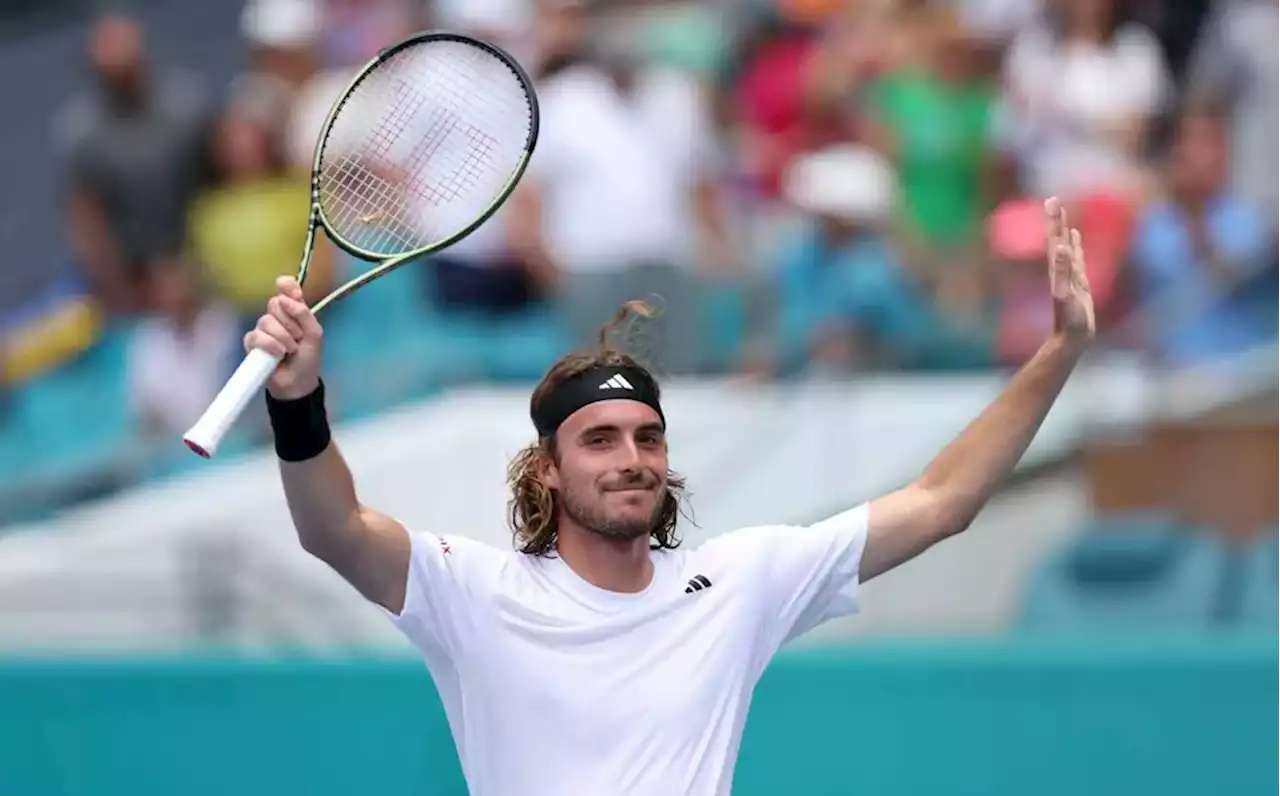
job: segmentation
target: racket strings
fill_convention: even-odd
[[[504,61],[475,45],[449,41],[407,47],[373,69],[353,88],[334,116],[321,151],[317,183],[323,212],[330,229],[358,249],[383,257],[426,248],[457,233],[483,214],[501,194],[522,161],[533,118],[532,104],[522,82]]]
[[[325,186],[334,193],[347,187],[354,196],[345,197],[350,201],[339,202],[338,215],[330,222],[343,229],[353,228],[357,223],[368,225],[367,229],[375,235],[362,246],[377,252],[388,250],[408,250],[414,248],[412,237],[407,231],[410,225],[402,212],[404,205],[395,201],[396,189],[391,179],[384,177],[380,172],[390,173],[388,155],[399,133],[413,116],[414,109],[424,101],[423,96],[404,81],[397,81],[394,100],[371,134],[367,150],[359,155],[344,155],[334,173],[322,174]]]

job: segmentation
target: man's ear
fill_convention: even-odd
[[[538,456],[535,470],[539,481],[550,490],[560,490],[560,472],[553,455],[549,451],[541,449]]]

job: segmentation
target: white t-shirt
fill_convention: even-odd
[[[1005,61],[1007,143],[1022,153],[1029,190],[1039,195],[1074,195],[1089,191],[1132,187],[1140,176],[1141,160],[1118,148],[1108,137],[1099,133],[1098,128],[1136,117],[1148,117],[1157,112],[1168,95],[1170,83],[1158,42],[1148,30],[1135,24],[1118,30],[1110,43],[1102,46],[1060,43],[1044,28],[1030,29],[1017,37]]]
[[[140,323],[133,336],[127,358],[129,398],[136,414],[153,416],[174,433],[182,432],[198,420],[230,375],[239,345],[239,331],[237,317],[222,306],[212,305],[201,312],[189,334],[183,334],[166,318],[149,318]]]
[[[620,95],[607,75],[590,66],[572,66],[538,86],[541,120],[538,144],[529,164],[528,176],[541,190],[545,246],[558,265],[571,273],[602,272],[644,262],[674,262],[680,259],[688,184],[679,169],[680,159],[663,150],[669,142],[656,135],[643,110]]]
[[[737,754],[754,686],[775,652],[785,642],[831,618],[856,611],[859,567],[866,535],[868,511],[866,504],[807,527],[773,526],[744,529],[712,539],[696,549],[654,552],[654,579],[643,593],[623,594],[602,590],[580,579],[562,560],[503,551],[464,538],[412,533],[412,557],[404,609],[392,622],[421,650],[442,699],[472,796],[716,796],[730,793]]]

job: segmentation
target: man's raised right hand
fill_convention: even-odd
[[[268,389],[272,396],[281,400],[290,400],[305,396],[315,390],[319,382],[323,330],[305,301],[302,290],[296,279],[290,276],[281,276],[276,279],[276,294],[268,302],[267,310],[259,319],[254,329],[247,333],[244,339],[246,352],[259,349],[284,358],[268,382]]]

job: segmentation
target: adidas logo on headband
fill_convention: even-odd
[[[660,405],[657,385],[650,374],[638,367],[608,365],[592,367],[560,383],[530,409],[531,417],[540,437],[550,436],[571,415],[591,403],[615,400],[633,400],[646,404],[656,411],[665,429],[665,418]]]
[[[603,390],[617,389],[634,390],[633,385],[624,377],[620,374],[613,376],[599,385],[598,389]]]

